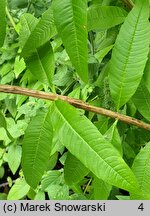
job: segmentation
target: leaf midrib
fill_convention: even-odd
[[[81,134],[78,134],[72,126],[73,125],[69,124],[69,120],[68,122],[66,118],[65,119],[63,115],[58,108],[57,106],[57,109],[60,114],[62,118],[67,124],[71,129],[72,130],[76,133],[74,134],[77,134],[78,137],[82,139],[80,140],[84,140],[82,141],[87,145],[90,150],[94,152],[94,154],[96,154],[99,158],[102,158],[101,159],[105,164],[111,168],[111,170],[112,170],[124,180],[122,181],[126,181],[128,185],[132,186],[132,184],[121,176],[116,170],[114,170],[112,166],[106,163],[106,161],[101,157],[100,157],[100,156],[97,152],[92,149],[94,148],[92,148],[87,144],[86,140],[83,139],[80,135]]]
[[[147,168],[147,164],[150,162],[150,158],[147,159],[149,160],[146,159],[144,164],[146,165],[142,168],[142,172],[143,174],[141,178],[140,177],[139,185],[141,190],[143,191],[143,186],[142,188],[143,184],[145,175],[147,169],[145,168]],[[148,155],[150,155],[150,148],[146,151],[148,151]],[[144,193],[146,192],[145,190]],[[146,176],[147,176],[147,175],[146,174]]]
[[[36,146],[35,154],[33,155],[32,166],[32,170],[36,170],[35,167],[36,162],[35,164],[35,162],[37,157],[37,153],[39,149],[40,144],[39,146],[39,144],[42,136],[43,128],[44,123],[48,114],[49,113],[45,113],[45,118],[44,116],[43,120],[41,124],[41,127],[39,135],[37,138],[38,139],[36,139],[38,144]],[[31,172],[31,180],[34,175],[32,174],[35,172]]]
[[[75,27],[73,33],[74,31],[74,35],[77,40],[75,40],[76,47],[77,51],[76,54],[78,55],[76,55],[78,60],[78,64],[79,62],[78,66],[80,69],[81,72],[80,64],[81,65],[79,53],[78,41],[77,43],[78,40],[76,28],[76,23],[74,17],[75,17],[74,13],[75,15],[73,3],[72,1],[71,8],[73,16],[72,19],[73,24]]]
[[[132,45],[135,37],[135,33],[139,22],[140,16],[142,10],[142,6],[139,13],[139,14],[137,18],[137,22],[136,22],[135,26],[131,40],[131,43],[128,51],[128,55],[127,55],[128,57],[125,62],[122,74],[123,74],[123,76],[121,84],[119,93],[118,102],[117,111],[119,110],[120,106],[120,102],[122,97],[122,93],[124,85],[124,82],[126,78],[127,71],[126,69],[129,61],[129,57],[132,50]]]

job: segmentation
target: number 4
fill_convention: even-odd
[[[139,210],[143,211],[144,209],[143,203],[141,203],[138,208]]]

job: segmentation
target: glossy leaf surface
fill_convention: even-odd
[[[87,0],[78,1],[74,0],[66,0],[62,1],[58,0],[54,0],[53,3],[54,18],[55,22],[59,35],[60,35],[67,52],[76,70],[76,71],[80,77],[84,82],[88,82],[88,59],[87,38],[88,35],[87,30]]]
[[[113,49],[111,61],[110,60],[109,80],[110,88],[112,96],[116,104],[117,109],[118,109],[127,102],[128,102],[135,92],[141,80],[146,62],[149,49],[150,28],[148,20],[149,15],[149,11],[148,0],[141,1],[137,0],[135,6],[128,15],[120,30]]]

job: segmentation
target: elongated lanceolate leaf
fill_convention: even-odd
[[[22,161],[22,167],[25,178],[27,182],[31,187],[36,188],[44,172],[47,168],[48,162],[48,160],[50,156],[52,137],[52,128],[50,120],[50,112],[47,113],[43,111],[40,111],[33,119],[30,123],[26,131],[23,143],[23,147],[22,152],[23,150]]]
[[[149,49],[150,28],[148,20],[149,14],[149,5],[148,0],[137,0],[135,6],[132,10],[128,15],[120,30],[118,37],[117,37],[115,45],[113,49],[112,56],[110,64],[109,77],[109,81],[111,93],[114,100],[118,109],[128,101],[132,97],[136,90],[141,80],[146,62]]]
[[[43,14],[43,15],[39,22],[37,24],[33,31],[32,31],[25,44],[22,50],[21,56],[22,55],[23,57],[27,57],[32,53],[36,51],[36,47],[37,48],[43,45],[50,40],[50,38],[54,36],[56,34],[56,30],[53,19],[53,15],[51,7]]]
[[[150,94],[143,80],[137,90],[132,99],[135,105],[138,110],[143,116],[145,118],[150,121]]]
[[[5,10],[6,6],[6,0],[1,0],[0,3],[0,47],[2,47],[4,42],[6,31],[6,14]]]
[[[121,8],[113,6],[105,6],[97,5],[93,5],[88,8],[88,30],[97,30],[95,29],[102,30],[107,29],[115,26],[123,22],[124,22],[126,15],[127,17],[127,12]]]
[[[55,0],[54,2],[53,0],[54,19],[59,35],[60,35],[67,52],[76,70],[76,71],[80,77],[84,82],[88,82],[88,57],[87,38],[88,34],[87,33],[87,0],[78,1],[74,0],[65,0],[61,1],[59,0]]]
[[[136,156],[132,166],[132,169],[139,183],[141,189],[143,193],[143,194],[142,198],[140,195],[139,199],[150,199],[150,142],[146,144],[146,146],[142,149],[141,149],[137,156]],[[138,199],[138,197],[134,195],[133,194],[132,199]]]
[[[36,49],[36,51],[29,57],[25,58],[25,60],[27,67],[30,71],[37,79],[43,83],[48,84],[51,86],[52,86],[52,83],[54,71],[54,54],[50,42],[47,42],[47,43],[40,47]]]
[[[133,191],[137,194],[139,192],[138,185],[134,176],[131,170],[124,161],[121,157],[118,151],[107,141],[103,137],[98,130],[85,116],[81,116],[78,110],[66,103],[61,101],[56,101],[56,107],[53,108],[51,115],[52,120],[53,124],[53,129],[58,131],[58,135],[60,140],[73,155],[79,160],[91,171],[98,177],[112,185],[122,188],[129,191]]]

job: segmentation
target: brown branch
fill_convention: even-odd
[[[54,101],[58,99],[62,100],[74,106],[75,107],[88,111],[98,114],[102,115],[119,120],[120,121],[137,126],[137,127],[145,129],[150,131],[150,124],[148,124],[137,119],[115,112],[102,108],[93,106],[86,103],[81,100],[76,99],[66,96],[56,94],[52,93],[46,93],[41,91],[33,90],[16,86],[4,85],[0,85],[0,92],[8,93],[17,94],[23,95],[30,96],[42,99]]]
[[[133,8],[134,4],[132,1],[133,0],[123,0],[124,4],[131,10]]]

